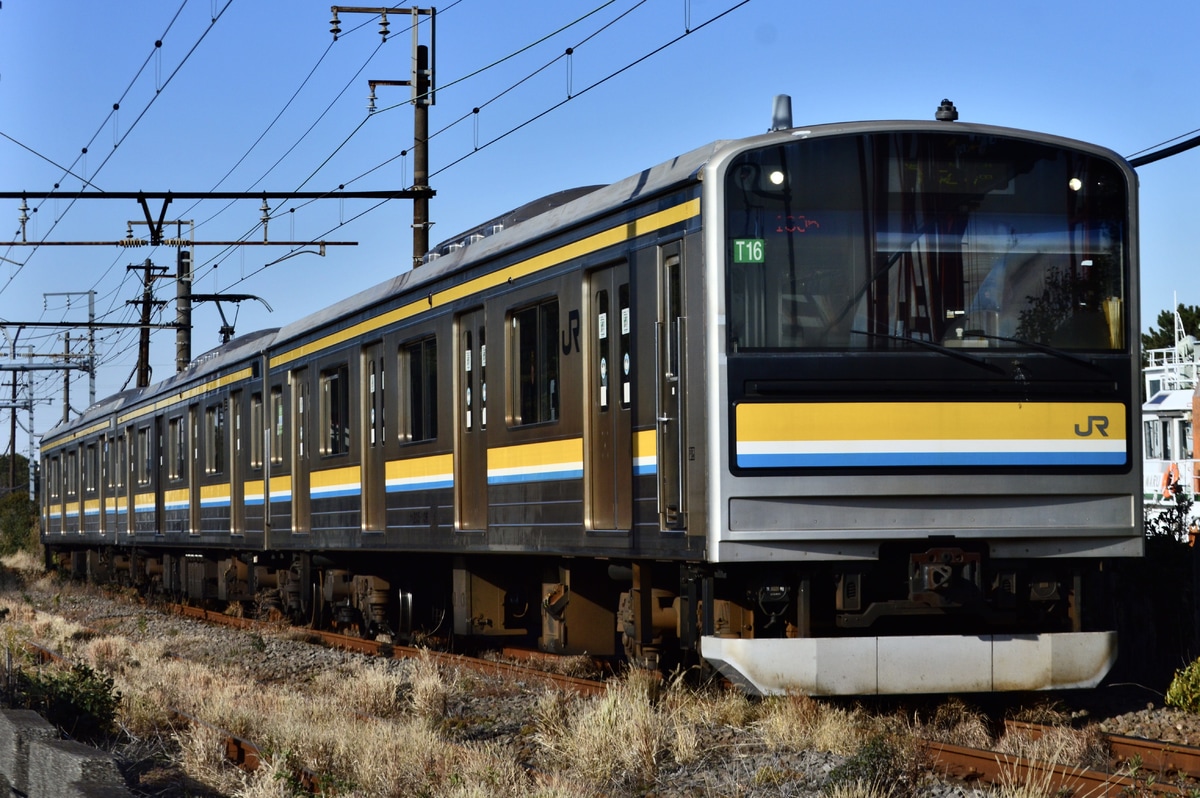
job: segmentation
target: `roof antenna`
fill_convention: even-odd
[[[959,117],[957,110],[953,103],[948,99],[943,99],[935,114],[936,121],[957,121]]]
[[[774,101],[771,131],[778,131],[793,128],[791,101],[790,95],[775,95]]]

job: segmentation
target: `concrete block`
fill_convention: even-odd
[[[29,776],[27,793],[32,796],[51,798],[92,794],[75,791],[84,788],[90,790],[96,788],[106,789],[115,788],[125,789],[124,794],[128,795],[124,780],[117,768],[112,757],[97,749],[75,741],[63,740],[42,740],[31,744],[29,754]]]
[[[31,710],[4,709],[0,711],[0,771],[5,777],[9,791],[14,790],[29,794],[28,783],[30,758],[29,754],[31,743],[54,740],[59,736],[57,730],[37,713]]]

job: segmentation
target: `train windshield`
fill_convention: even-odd
[[[1129,336],[1125,315],[1127,200],[1125,179],[1118,165],[1091,154],[1034,141],[978,133],[913,131],[809,138],[742,153],[732,161],[725,175],[728,351],[905,349],[916,341],[951,347],[1125,351]]]

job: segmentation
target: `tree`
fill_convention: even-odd
[[[1141,336],[1143,350],[1171,348],[1175,347],[1175,323],[1174,314],[1169,309],[1160,312],[1156,320],[1158,328],[1149,330]],[[1182,304],[1178,305],[1177,311],[1183,324],[1184,333],[1200,336],[1200,306],[1194,305],[1186,305]]]

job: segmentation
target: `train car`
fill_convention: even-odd
[[[43,543],[64,569],[199,601],[239,601],[250,609],[398,640],[525,646],[668,666],[699,659],[753,693],[882,694],[1048,689],[1097,685],[1113,663],[1117,645],[1106,583],[1114,560],[1142,555],[1141,447],[1138,394],[1136,176],[1113,152],[1074,140],[947,119],[793,126],[787,121],[754,138],[715,142],[616,183],[546,198],[439,245],[422,266],[285,327],[236,339],[158,385],[109,398],[43,436]]]

